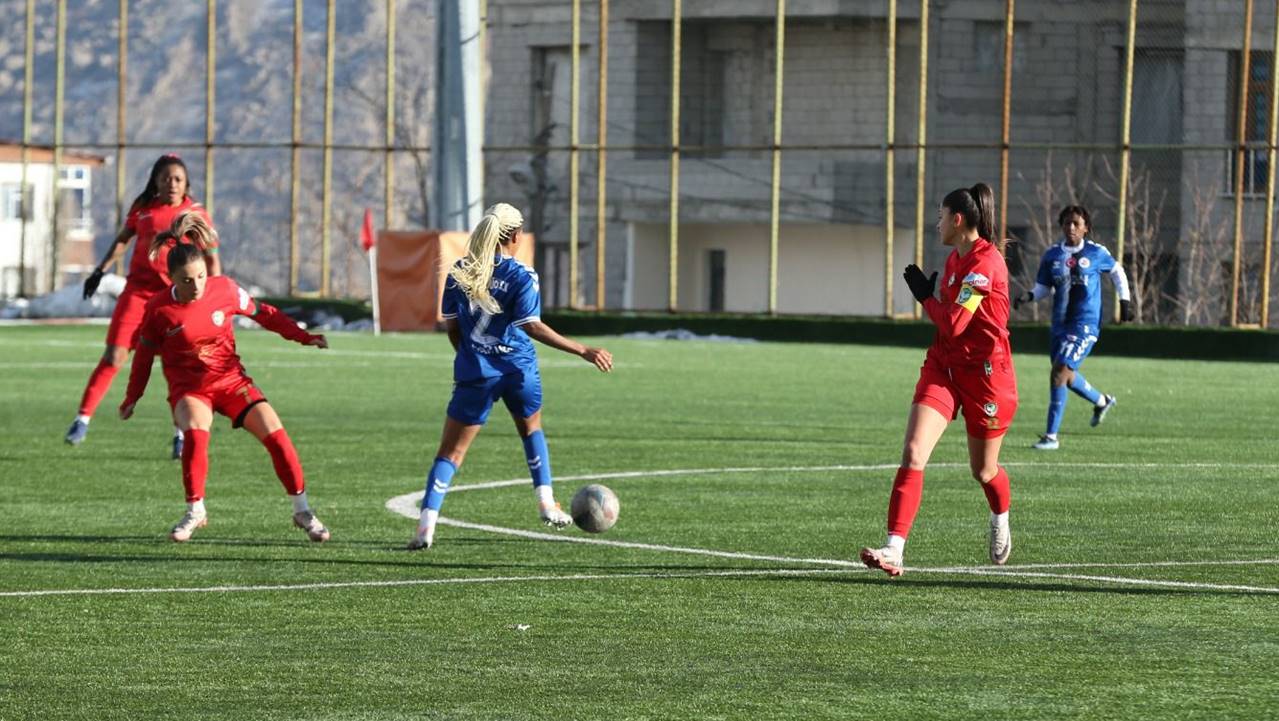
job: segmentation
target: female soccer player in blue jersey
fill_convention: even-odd
[[[1052,357],[1050,392],[1046,431],[1032,447],[1042,450],[1054,450],[1059,447],[1058,432],[1064,410],[1068,389],[1093,404],[1092,427],[1099,425],[1116,403],[1116,396],[1102,393],[1090,385],[1079,369],[1097,341],[1100,331],[1102,274],[1108,274],[1120,298],[1120,322],[1133,320],[1128,282],[1124,270],[1105,247],[1087,238],[1091,228],[1089,213],[1083,206],[1071,205],[1060,211],[1059,220],[1063,235],[1062,239],[1044,253],[1038,270],[1035,287],[1014,298],[1014,307],[1052,295],[1053,299],[1050,352]]]
[[[451,269],[443,292],[442,311],[450,341],[455,348],[454,387],[437,456],[428,475],[417,533],[407,546],[411,551],[432,547],[437,520],[446,492],[469,447],[486,420],[494,402],[500,398],[511,413],[523,443],[542,522],[559,530],[572,524],[572,519],[554,501],[548,448],[541,427],[542,390],[535,349],[530,339],[578,356],[607,373],[612,367],[612,355],[605,349],[585,346],[561,335],[541,321],[539,281],[536,272],[513,258],[521,238],[522,214],[509,204],[499,203],[489,208],[469,238],[467,255]]]

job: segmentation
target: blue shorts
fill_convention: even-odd
[[[481,425],[485,423],[495,401],[500,398],[512,414],[520,418],[527,418],[539,411],[542,405],[542,391],[539,373],[535,370],[525,372],[508,374],[500,377],[455,383],[453,394],[447,410],[447,416],[466,425]]]
[[[1052,362],[1054,366],[1061,364],[1073,371],[1078,369],[1084,360],[1090,353],[1098,339],[1095,334],[1089,334],[1080,328],[1054,333],[1051,345]]]

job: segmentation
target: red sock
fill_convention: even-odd
[[[262,442],[270,454],[278,477],[286,491],[290,495],[296,495],[305,491],[305,485],[302,468],[294,447],[286,431],[282,428],[267,436]]]
[[[1000,466],[996,475],[991,481],[980,484],[987,498],[990,509],[995,513],[1003,513],[1009,510],[1010,502],[1010,489],[1009,478],[1004,468]]]
[[[183,445],[181,458],[183,474],[183,482],[186,493],[186,499],[188,503],[204,499],[206,481],[208,472],[208,456],[209,430],[190,429],[184,432],[185,438]]]
[[[103,398],[108,391],[111,384],[119,369],[106,360],[100,360],[90,376],[82,397],[78,414],[86,416],[92,416]]]
[[[888,533],[906,538],[917,514],[921,499],[924,476],[924,471],[898,467],[890,496],[888,515]]]

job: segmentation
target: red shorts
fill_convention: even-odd
[[[153,291],[135,289],[127,285],[118,298],[111,318],[106,341],[107,345],[127,348],[132,351],[136,346],[147,303],[154,295]]]
[[[192,397],[205,403],[213,410],[231,419],[233,428],[238,428],[242,426],[245,418],[253,406],[267,401],[265,395],[253,384],[252,379],[241,374],[228,380],[219,381],[210,387],[191,391],[183,391],[170,395],[169,401],[172,408],[182,397]]]
[[[933,408],[951,420],[957,418],[961,408],[965,418],[968,436],[980,438],[996,438],[1006,433],[1017,409],[1018,399],[1015,373],[1010,360],[989,361],[983,365],[959,367],[949,369],[927,362],[923,365],[912,402]]]

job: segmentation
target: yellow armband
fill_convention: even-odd
[[[966,283],[962,285],[955,302],[959,305],[967,310],[971,313],[975,313],[985,296],[973,289],[971,285]]]

